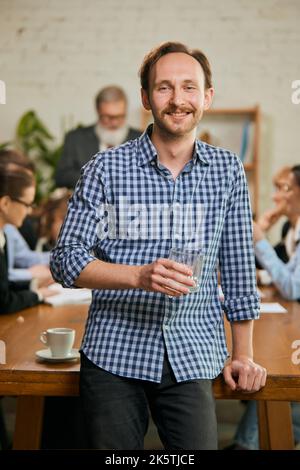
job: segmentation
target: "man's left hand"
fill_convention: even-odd
[[[233,390],[240,391],[244,391],[249,393],[253,393],[258,391],[266,385],[267,372],[265,368],[256,363],[251,359],[247,357],[243,357],[234,359],[230,362],[224,367],[223,374],[226,384]]]

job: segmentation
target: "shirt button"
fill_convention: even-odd
[[[165,330],[168,330],[169,326],[165,324],[164,326],[163,326]]]

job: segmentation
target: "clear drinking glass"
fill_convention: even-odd
[[[172,248],[170,251],[169,258],[179,263],[189,266],[192,270],[193,273],[191,277],[192,277],[195,283],[195,286],[188,286],[190,293],[197,292],[200,286],[200,280],[203,264],[204,257],[201,251],[202,250],[179,248]]]

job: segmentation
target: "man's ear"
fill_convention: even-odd
[[[148,92],[142,88],[141,89],[141,97],[142,103],[145,109],[147,110],[151,110],[151,106],[150,105],[148,96]]]
[[[214,91],[214,89],[212,88],[208,88],[205,90],[204,103],[204,110],[205,110],[209,109],[213,101]]]
[[[5,212],[7,211],[10,199],[8,196],[3,196],[1,197],[0,198],[0,211]]]

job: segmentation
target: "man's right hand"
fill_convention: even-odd
[[[191,268],[185,265],[166,258],[160,258],[150,264],[139,266],[138,275],[137,287],[149,291],[158,292],[175,297],[190,293],[189,288],[195,286],[195,283],[191,277],[193,275]]]

